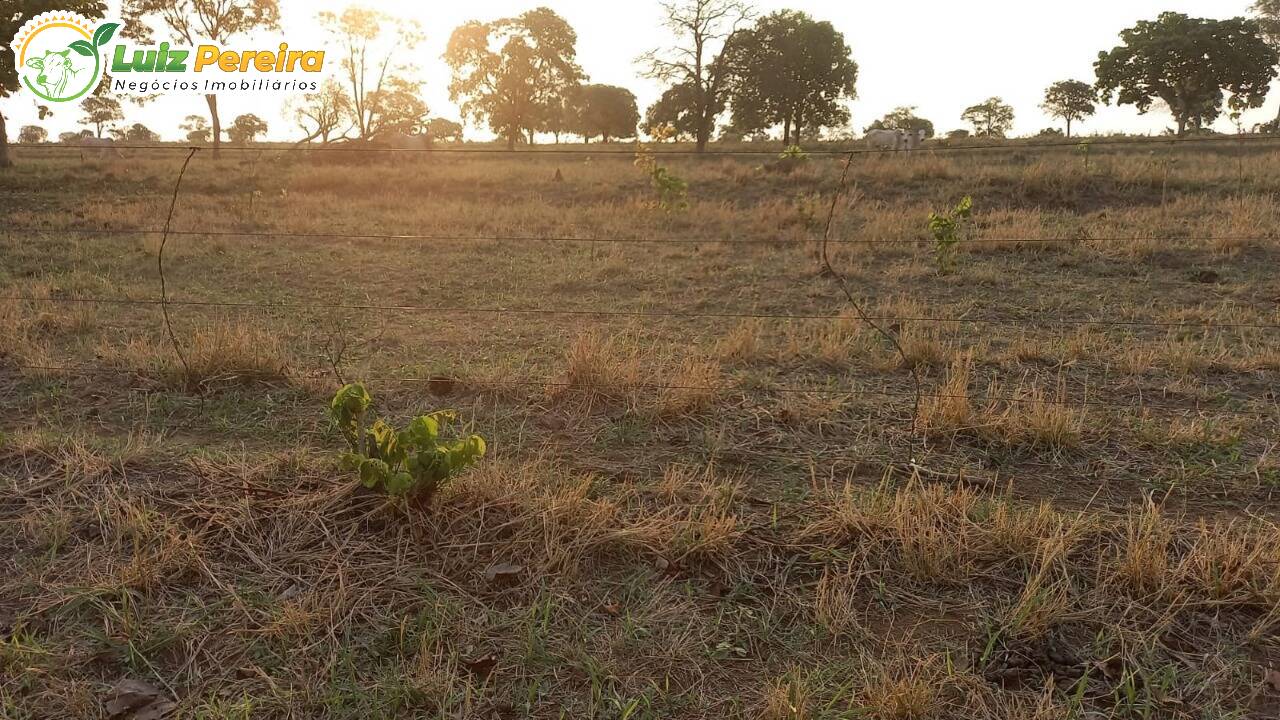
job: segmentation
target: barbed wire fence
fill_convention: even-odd
[[[590,309],[558,307],[485,307],[474,305],[425,305],[299,301],[271,303],[230,300],[176,299],[169,294],[164,251],[170,237],[253,238],[275,240],[374,240],[403,242],[510,243],[547,245],[566,243],[630,245],[789,245],[788,241],[771,238],[677,237],[597,237],[576,235],[450,234],[194,229],[174,229],[173,223],[187,169],[202,149],[198,146],[106,145],[106,149],[187,153],[175,180],[163,228],[13,225],[1,228],[5,233],[74,236],[160,236],[156,265],[159,293],[157,297],[48,296],[14,293],[0,295],[0,302],[82,304],[161,308],[165,335],[186,376],[192,373],[170,315],[171,308],[212,308],[234,310],[317,311],[465,314],[487,316],[535,316],[618,319],[637,318],[665,321],[678,319],[843,322],[855,319],[871,328],[892,347],[911,374],[912,391],[856,386],[805,387],[776,384],[755,388],[673,383],[615,383],[605,390],[728,392],[765,395],[813,395],[837,398],[870,397],[912,401],[909,462],[914,467],[921,454],[914,443],[925,440],[919,428],[922,403],[927,400],[962,400],[971,402],[1032,403],[1140,412],[1194,413],[1256,418],[1280,419],[1280,399],[1271,398],[1267,410],[1251,410],[1219,405],[1204,407],[1197,398],[1194,407],[1147,402],[1140,396],[1133,402],[1080,398],[930,392],[900,342],[901,329],[908,323],[963,326],[1037,327],[1042,326],[1278,331],[1280,323],[1246,322],[1167,321],[1036,315],[1032,317],[988,317],[872,314],[867,312],[849,280],[832,264],[828,249],[832,245],[919,245],[933,242],[924,238],[863,238],[832,235],[841,199],[858,196],[855,159],[868,155],[894,155],[910,151],[891,149],[815,149],[806,153],[843,159],[838,182],[830,191],[831,200],[818,244],[821,278],[831,280],[840,302],[853,310],[853,318],[843,314]],[[499,155],[527,159],[563,155],[635,157],[634,151],[544,147],[511,151],[497,148],[439,146],[427,149],[364,147],[290,147],[266,149],[230,146],[222,151],[290,154],[359,153],[421,153]],[[965,244],[1073,244],[1097,242],[1129,243],[1173,241],[1200,242],[1275,242],[1276,234],[1187,235],[1180,237],[1153,234],[1055,237],[968,238]],[[1243,136],[1176,140],[1162,138],[1091,141],[1090,148],[1157,146],[1172,148],[1280,147],[1280,136]],[[1081,147],[1080,140],[999,145],[952,145],[913,151],[919,153],[1036,151]],[[46,373],[137,375],[138,371],[104,365],[9,363],[21,369]],[[512,377],[497,379],[466,379],[473,387],[508,388],[519,387],[574,388],[580,385],[555,378]],[[777,150],[720,150],[701,153],[680,150],[648,149],[653,156],[676,155],[696,158],[778,156]],[[386,377],[387,382],[430,383],[436,378]],[[80,150],[74,146],[22,146],[22,150]],[[344,374],[335,365],[334,373],[341,382]],[[196,388],[203,408],[204,388]]]

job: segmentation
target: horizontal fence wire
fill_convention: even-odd
[[[260,230],[170,230],[167,235],[183,237],[234,237],[276,239],[386,240],[395,241],[571,243],[599,244],[746,245],[797,245],[819,242],[815,240],[789,240],[777,238],[609,238],[562,235],[488,235],[310,232]],[[1045,244],[1177,242],[1215,243],[1220,242],[1270,242],[1280,240],[1280,235],[1185,236],[1105,236],[969,238],[961,244]],[[165,230],[153,228],[103,228],[57,227],[23,225],[1,227],[0,232],[55,235],[126,236],[164,234]],[[856,245],[872,245],[935,244],[935,240],[924,238],[830,238],[829,244]]]
[[[915,399],[915,392],[858,388],[807,388],[791,386],[747,387],[727,385],[702,385],[651,383],[615,383],[604,385],[584,384],[546,378],[464,379],[433,377],[398,377],[388,376],[362,377],[364,381],[385,383],[437,384],[447,380],[464,386],[515,387],[536,387],[580,390],[605,396],[620,391],[685,391],[715,393],[737,393],[750,396],[773,395],[817,395],[827,397],[871,397]],[[971,395],[936,393],[921,393],[921,399],[964,400],[975,402],[1052,405],[1056,406],[1159,411],[1174,413],[1209,413],[1221,415],[1268,418],[1280,417],[1280,404],[1272,411],[1245,410],[1234,408],[1204,407],[1197,403],[1195,407],[1183,407],[1165,404],[1131,403],[1057,397],[1025,397],[1002,395]],[[147,371],[99,365],[46,365],[16,363],[8,366],[26,370],[72,374],[113,374],[147,378]],[[322,375],[328,372],[316,369],[313,374]]]
[[[749,312],[701,312],[654,310],[603,310],[579,308],[522,308],[355,303],[286,302],[274,303],[231,301],[53,296],[8,295],[0,297],[0,301],[39,303],[88,304],[159,307],[164,305],[203,308],[258,310],[366,311],[449,314],[566,316],[573,317],[610,317],[668,319],[759,319],[794,321],[856,322],[863,320],[891,323],[903,323],[997,325],[1013,327],[1034,327],[1042,325],[1224,329],[1280,330],[1280,323],[1221,323],[1198,321],[1166,321],[1112,320],[1042,316],[1030,318],[1005,318],[914,316],[868,316],[861,318],[847,315]]]
[[[1006,151],[1072,148],[1088,145],[1091,149],[1132,146],[1204,147],[1221,144],[1264,144],[1280,142],[1280,135],[1244,135],[1201,138],[1131,138],[1108,140],[1083,138],[1066,141],[967,145],[926,145],[916,149],[840,148],[818,148],[804,150],[804,154],[842,157],[854,155],[906,153]],[[429,147],[378,147],[348,142],[317,146],[305,144],[266,146],[224,145],[216,149],[221,152],[403,153],[476,154],[535,157],[541,155],[635,156],[635,150],[615,149],[595,150],[583,147],[558,147],[554,145],[537,145],[513,149],[501,147],[436,145]],[[187,152],[193,149],[214,151],[213,145],[158,145],[109,143],[100,145],[51,144],[11,146],[16,150],[61,150],[65,151],[136,150]],[[701,157],[766,156],[779,157],[779,149],[736,149],[722,148],[700,151],[694,149],[664,148],[659,144],[645,144],[645,151],[653,155]]]

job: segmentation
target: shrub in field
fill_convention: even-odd
[[[675,210],[684,210],[688,208],[687,196],[688,186],[686,181],[670,172],[666,167],[658,164],[657,159],[650,150],[637,140],[635,165],[649,175],[651,183],[657,195],[657,205],[668,212]],[[660,141],[663,137],[655,138]]]
[[[953,269],[955,248],[962,239],[966,223],[972,213],[972,198],[966,195],[956,207],[942,214],[930,213],[928,227],[935,241],[935,258],[940,274],[947,274]]]
[[[357,472],[363,485],[371,490],[380,488],[390,495],[408,499],[423,507],[429,506],[436,493],[454,477],[484,456],[487,445],[479,434],[451,440],[442,439],[441,430],[457,419],[453,411],[441,411],[415,418],[401,431],[381,419],[366,423],[373,399],[360,383],[345,385],[334,397],[328,412],[348,444],[348,451],[341,455],[341,467]]]

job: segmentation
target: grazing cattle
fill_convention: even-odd
[[[902,149],[905,139],[905,134],[900,131],[879,129],[868,131],[866,135],[866,141],[869,147],[875,150],[897,150]]]
[[[117,158],[122,158],[126,157],[124,153],[120,148],[116,147],[115,141],[109,138],[100,138],[90,135],[86,136],[80,136],[76,143],[83,148],[98,149],[101,152],[95,153],[100,157],[104,157],[112,153]],[[82,150],[81,155],[83,161],[86,157],[85,152]]]
[[[81,72],[72,66],[68,49],[60,52],[47,51],[43,57],[38,58],[34,57],[27,59],[26,66],[41,71],[36,79],[36,83],[42,86],[49,97],[59,99],[67,96],[79,90],[78,86],[72,82]],[[72,92],[67,92],[69,84]]]

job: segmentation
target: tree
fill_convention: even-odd
[[[733,70],[727,60],[745,25],[753,16],[752,9],[738,0],[672,0],[662,4],[665,16],[664,25],[676,35],[676,44],[668,48],[652,50],[639,58],[639,62],[646,66],[645,76],[683,88],[679,92],[686,111],[691,111],[697,152],[705,151],[717,118],[723,112],[728,100]]]
[[[667,89],[658,100],[646,111],[644,123],[644,132],[651,137],[658,137],[660,133],[674,141],[693,139],[697,137],[701,114],[697,108],[696,91],[691,85],[681,84]],[[723,112],[725,106],[721,105],[715,112],[716,117]]]
[[[858,68],[842,35],[828,22],[817,22],[801,11],[780,11],[759,19],[751,29],[741,33],[726,55],[733,74],[731,86],[732,127],[746,135],[782,124],[784,145],[798,144],[803,130],[847,125],[850,115],[843,101],[855,99]]]
[[[107,6],[102,0],[6,0],[0,11],[0,42],[9,42],[28,19],[47,11],[70,11],[91,18],[101,18]],[[6,48],[0,52],[0,99],[7,98],[19,89],[19,80],[14,63],[17,56]],[[10,167],[12,163],[9,157],[7,133],[3,111],[0,109],[0,169]]]
[[[144,143],[159,142],[160,136],[141,123],[135,123],[123,132],[123,139],[129,142]]]
[[[444,141],[463,142],[463,126],[459,123],[443,118],[432,118],[427,122],[426,131],[430,139],[434,141]]]
[[[1050,116],[1064,120],[1066,125],[1066,138],[1071,138],[1072,122],[1082,120],[1095,114],[1097,94],[1093,86],[1078,80],[1066,80],[1054,83],[1046,91],[1044,102],[1041,106]]]
[[[206,143],[210,140],[211,129],[203,116],[197,115],[188,115],[180,126],[180,130],[185,131],[185,137],[189,143]]]
[[[95,137],[102,138],[105,126],[124,121],[124,116],[120,104],[115,98],[105,95],[95,94],[85,98],[80,105],[85,114],[80,124],[94,126]]]
[[[981,137],[992,137],[1003,138],[1011,130],[1014,118],[1013,108],[1005,104],[1001,97],[992,97],[982,103],[967,108],[961,116],[962,120],[974,125],[974,135]]]
[[[595,84],[583,86],[574,96],[572,103],[573,118],[572,125],[575,131],[586,139],[600,135],[606,144],[612,138],[619,139],[635,137],[640,119],[634,94],[627,89],[615,86]]]
[[[908,133],[912,133],[924,129],[926,138],[932,138],[935,134],[935,127],[932,122],[916,115],[917,106],[899,106],[866,128],[868,132],[875,130],[900,130]]]
[[[32,125],[21,127],[18,137],[18,142],[24,144],[36,144],[45,142],[48,137],[48,133],[43,127]]]
[[[1132,104],[1144,115],[1158,99],[1166,104],[1176,121],[1178,137],[1185,135],[1188,127],[1198,130],[1220,117],[1226,91],[1238,96],[1245,107],[1261,107],[1280,59],[1277,49],[1267,44],[1258,21],[1239,17],[1223,20],[1192,18],[1180,13],[1164,12],[1155,21],[1142,21],[1120,33],[1123,44],[1108,52],[1100,52],[1095,66],[1101,100],[1109,103],[1114,97],[1119,105]]]
[[[1252,9],[1258,16],[1258,21],[1264,37],[1275,47],[1280,47],[1280,0],[1258,0]],[[1280,133],[1280,112],[1273,123],[1263,125],[1260,127],[1273,127]]]
[[[405,135],[415,135],[425,132],[428,119],[429,108],[420,96],[421,88],[419,84],[405,77],[397,75],[388,78],[383,88],[369,95],[370,104],[376,109],[374,133],[397,133]]]
[[[318,138],[326,145],[344,124],[351,121],[352,110],[350,101],[342,85],[332,78],[327,78],[316,92],[292,96],[286,103],[286,112],[292,116],[295,122],[306,136],[299,142],[310,142]]]
[[[58,138],[58,142],[62,144],[77,144],[83,137],[80,133],[70,132],[64,132],[59,134]]]
[[[532,142],[534,131],[547,123],[550,108],[562,105],[584,76],[576,61],[577,34],[568,23],[550,9],[541,7],[514,18],[506,18],[487,23],[471,21],[453,30],[443,57],[454,73],[449,88],[451,101],[458,102],[464,115],[479,121],[487,121],[493,131],[506,139],[508,148],[526,139]]]
[[[252,143],[258,135],[265,135],[268,131],[267,123],[252,113],[237,116],[226,132],[230,141],[237,144]]]
[[[146,41],[151,39],[152,31],[146,22],[148,18],[161,23],[172,36],[173,40],[193,48],[200,44],[226,45],[233,36],[249,34],[258,29],[270,30],[279,28],[279,13],[278,0],[124,0],[125,36]],[[210,115],[215,157],[219,150],[222,131],[216,94],[205,94],[205,99]]]
[[[334,38],[340,50],[347,102],[345,113],[350,118],[359,139],[368,139],[382,131],[393,129],[387,126],[388,114],[403,113],[404,107],[391,108],[390,104],[401,103],[406,99],[403,94],[416,84],[407,78],[416,71],[410,64],[397,62],[399,58],[409,57],[424,38],[417,22],[396,18],[381,12],[360,7],[350,7],[340,15],[329,12],[321,12],[318,18]],[[392,124],[403,124],[403,116],[392,119]],[[330,104],[330,109],[336,109],[336,105]]]

